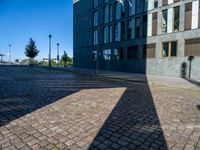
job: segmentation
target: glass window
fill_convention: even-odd
[[[104,28],[104,43],[108,43],[109,38],[108,33],[109,33],[108,30],[108,26],[107,26],[105,27]]]
[[[177,42],[171,42],[171,57],[176,57],[177,55]]]
[[[136,0],[131,0],[129,6],[129,16],[131,16],[135,14]]]
[[[175,41],[171,42],[164,42],[162,45],[163,49],[162,47],[162,57],[176,57],[177,55],[177,42]]]
[[[141,0],[137,1],[136,2],[136,10],[137,14],[141,13],[142,9],[141,8],[142,4]]]
[[[124,56],[124,53],[122,52],[124,52],[123,49],[123,48],[118,49],[120,48],[115,48],[114,51],[114,56],[116,60],[120,60],[121,59],[122,60]]]
[[[162,56],[164,57],[168,57],[169,55],[169,43],[163,43],[163,49]]]
[[[120,48],[120,58],[121,60],[124,59],[124,49],[122,48]]]
[[[104,3],[108,3],[110,1],[108,0],[104,0]]]
[[[94,40],[93,44],[96,45],[98,44],[98,30],[94,30],[93,33],[93,40]]]
[[[121,34],[120,36],[121,30],[120,32],[121,28],[121,24],[120,23],[116,23],[118,24],[115,24],[115,42],[119,42],[121,39],[120,40]]]
[[[121,12],[122,14],[121,15],[123,19],[125,16],[125,5],[124,4],[122,5],[121,3]]]
[[[125,33],[124,35],[125,31],[125,26],[124,22],[121,22],[121,40],[124,40],[124,37]]]
[[[112,10],[113,12],[112,6],[113,5],[109,5],[109,21],[111,22],[113,18],[113,13]]]
[[[94,22],[94,26],[97,26],[98,24],[98,11],[94,11],[93,16]]]
[[[154,8],[157,8],[158,6],[158,0],[154,0]]]
[[[162,27],[162,32],[165,33],[167,33],[167,22],[168,16],[167,18],[168,14],[168,11],[167,10],[163,10],[162,13],[162,25],[161,29]]]
[[[98,7],[98,0],[94,0],[93,3],[94,8]]]
[[[147,21],[147,15],[144,15],[143,18],[143,37],[147,37],[147,24],[148,26]]]
[[[113,40],[112,35],[113,37],[112,31],[113,29],[111,24],[109,27],[109,42],[111,43]]]
[[[115,18],[116,20],[121,19],[121,4],[118,2],[116,2],[115,5]]]
[[[173,13],[174,17],[173,16],[174,20],[174,22],[173,20],[174,26],[173,25],[174,29],[172,30],[177,31],[179,31],[179,18],[180,16],[179,11],[179,7],[180,6],[174,8],[174,15]]]
[[[129,19],[128,26],[128,39],[134,39],[135,37],[135,19],[131,19],[130,21]]]
[[[140,36],[140,18],[136,18],[135,21],[135,25],[136,23],[135,28],[135,30],[136,34],[135,32],[136,38],[139,38]]]
[[[115,59],[119,60],[120,56],[119,58],[119,49],[114,49],[114,55]]]
[[[109,7],[108,4],[105,8],[104,6],[104,23],[108,23],[109,21]]]
[[[111,49],[107,49],[103,50],[103,56],[104,60],[111,60]]]

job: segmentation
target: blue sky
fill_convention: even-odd
[[[56,49],[56,43],[60,43],[60,56],[65,50],[71,57],[73,54],[73,4],[72,0],[0,0],[0,53],[7,55],[8,53],[8,44],[12,44],[12,58],[13,60],[17,58],[22,59],[26,58],[24,54],[24,50],[25,46],[28,42],[30,37],[31,37],[36,41],[37,47],[40,51],[40,52],[36,59],[39,59],[48,57],[48,35],[52,33],[52,57],[56,57],[57,54]],[[4,58],[7,59],[7,57]]]

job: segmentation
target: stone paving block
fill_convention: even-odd
[[[172,88],[156,85],[150,85],[130,82],[110,80],[106,79],[52,70],[48,70],[39,68],[17,67],[10,66],[2,71],[1,66],[0,67],[0,100],[0,149],[41,149],[88,150],[102,149],[123,150],[175,150],[190,149],[199,150],[200,132],[198,125],[200,124],[200,111],[196,108],[199,103],[200,92],[178,88]]]

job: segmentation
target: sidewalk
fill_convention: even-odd
[[[177,77],[160,76],[154,75],[135,74],[132,73],[118,72],[111,71],[99,70],[97,74],[100,77],[104,77],[113,79],[117,79],[129,81],[134,82],[146,83],[156,85],[164,85],[176,87],[179,87],[187,89],[196,89],[200,90],[200,80],[194,79],[196,80],[190,80]],[[77,68],[69,67],[71,68],[66,68],[66,70],[72,72],[77,73],[81,73],[91,75],[95,75],[95,71],[92,69],[87,69]]]

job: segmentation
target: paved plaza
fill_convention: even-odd
[[[27,150],[31,149],[38,150],[98,150],[200,150],[200,90],[194,90],[157,85],[148,85],[147,83],[131,82],[120,80],[113,80],[100,77],[65,72],[32,67],[22,67],[10,66],[6,67],[0,66],[0,150],[15,150],[13,149]]]

